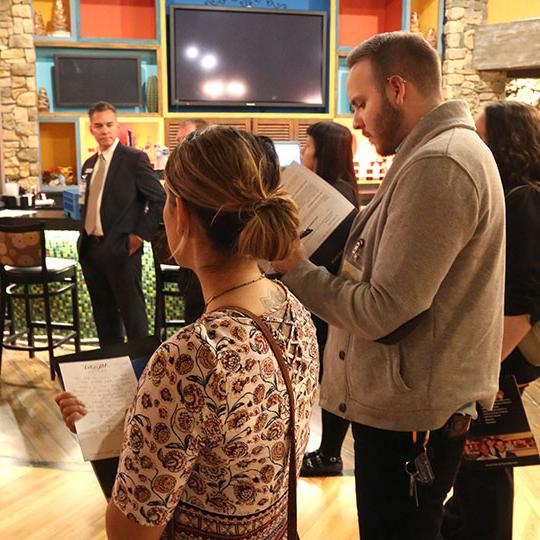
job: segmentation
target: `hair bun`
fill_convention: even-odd
[[[283,197],[284,193],[281,188],[280,188],[267,196],[258,200],[250,206],[254,214],[272,208],[278,208],[282,205],[284,201]]]
[[[279,260],[285,258],[289,253],[297,237],[297,231],[299,226],[298,209],[293,199],[280,187],[250,205],[251,214],[240,235],[238,245],[239,252],[244,255],[249,255],[259,259],[272,260]]]

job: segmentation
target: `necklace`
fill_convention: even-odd
[[[266,277],[265,274],[261,274],[258,276],[248,281],[235,285],[220,292],[214,295],[206,302],[204,308],[205,312],[208,306],[208,305],[216,299],[228,293],[233,291],[247,286],[257,282],[261,280]]]

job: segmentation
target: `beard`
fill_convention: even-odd
[[[402,138],[400,134],[401,130],[403,115],[402,111],[395,109],[392,105],[383,91],[381,109],[376,118],[378,143],[376,149],[381,156],[387,156],[395,154],[396,149],[401,142]]]

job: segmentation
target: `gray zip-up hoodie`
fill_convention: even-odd
[[[338,277],[308,262],[301,262],[282,279],[309,309],[331,325],[324,356],[325,367],[321,390],[321,407],[356,422],[383,429],[403,431],[438,429],[463,405],[477,401],[490,408],[497,390],[502,336],[504,264],[504,198],[497,167],[491,153],[475,132],[474,123],[465,102],[453,101],[440,105],[421,119],[404,141],[374,199],[359,215],[353,224]]]

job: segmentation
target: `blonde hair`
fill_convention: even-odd
[[[173,150],[166,167],[166,187],[176,196],[182,199],[186,206],[196,213],[214,246],[222,252],[232,255],[236,254],[269,260],[283,259],[288,255],[298,235],[299,220],[296,204],[284,190],[269,178],[269,160],[262,147],[253,136],[246,132],[223,126],[212,126],[191,134]]]

